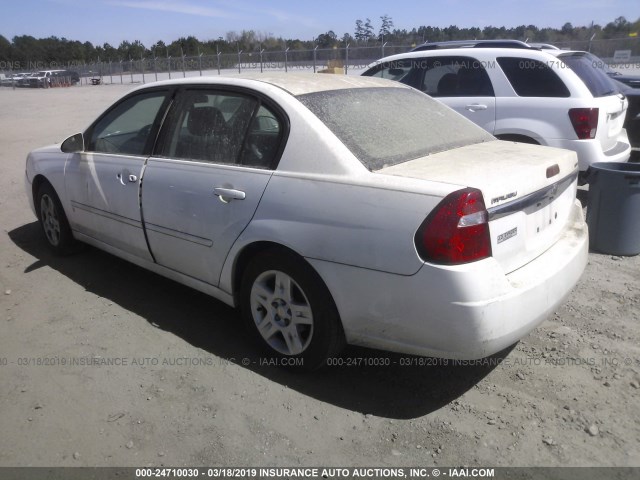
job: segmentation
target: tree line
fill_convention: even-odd
[[[311,50],[317,47],[323,49],[336,48],[348,44],[352,46],[373,46],[385,43],[392,45],[415,45],[428,41],[438,41],[480,39],[518,39],[533,42],[556,43],[580,41],[587,41],[592,37],[598,40],[626,38],[640,31],[640,18],[632,23],[622,16],[603,26],[596,24],[585,26],[577,26],[567,23],[560,28],[539,28],[534,25],[523,25],[510,28],[489,26],[482,28],[460,28],[454,25],[447,27],[420,26],[410,30],[394,28],[393,19],[388,15],[382,15],[377,28],[370,18],[356,20],[354,32],[339,36],[332,30],[320,34],[312,40],[287,39],[252,30],[230,31],[223,37],[202,41],[192,36],[182,37],[168,44],[161,41],[147,47],[139,40],[123,41],[116,47],[106,43],[100,45],[52,36],[38,39],[28,35],[16,36],[9,40],[0,34],[0,63],[10,69],[12,64],[23,65],[34,61],[64,64],[101,61],[113,61],[145,58],[208,55],[243,52],[295,50]]]

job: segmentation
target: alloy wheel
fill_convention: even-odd
[[[311,306],[303,290],[292,277],[281,271],[270,270],[264,272],[257,277],[252,286],[250,296],[252,317],[259,333],[271,348],[284,355],[298,355],[304,352],[311,342],[313,334],[313,315]]]

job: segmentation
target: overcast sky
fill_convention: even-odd
[[[484,0],[427,0],[406,2],[387,0],[330,0],[314,1],[262,0],[2,0],[0,7],[0,34],[9,39],[17,35],[31,35],[37,38],[55,36],[100,45],[107,41],[116,47],[124,40],[139,40],[148,47],[160,39],[167,42],[191,35],[203,40],[222,38],[229,31],[252,30],[286,38],[310,40],[332,29],[339,37],[347,32],[353,35],[355,20],[370,18],[377,32],[380,25],[380,16],[386,14],[391,17],[396,28],[410,29],[421,25],[469,27],[535,25],[539,27],[560,27],[568,21],[575,26],[589,25],[592,21],[604,25],[622,15],[632,22],[640,18],[640,0]]]

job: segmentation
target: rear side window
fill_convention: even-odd
[[[214,91],[192,90],[181,93],[174,103],[168,129],[165,133],[167,140],[163,145],[161,155],[167,157],[221,163],[236,163],[248,127],[258,102],[254,98],[233,94],[228,94]]]
[[[431,96],[436,97],[459,97],[494,96],[492,84],[482,62],[472,57],[435,57],[422,60],[422,65],[424,72],[420,89]]]
[[[254,97],[240,93],[196,89],[179,93],[163,133],[164,141],[159,150],[159,155],[172,158],[227,164],[237,164],[260,168],[272,168],[279,152],[284,130],[283,123],[277,114]]]
[[[267,168],[272,167],[277,156],[283,133],[283,124],[275,113],[264,105],[261,105],[252,120],[248,130],[245,142],[245,146],[242,150],[239,162],[239,164],[261,168]]]
[[[601,97],[611,95],[617,92],[617,88],[611,79],[601,69],[597,68],[597,64],[584,53],[570,53],[557,56],[582,80],[594,97]]]
[[[363,88],[327,91],[301,95],[296,97],[322,121],[351,151],[369,170],[376,170],[428,155],[459,147],[494,140],[492,135],[439,102],[414,90],[402,88]]]
[[[558,76],[549,66],[542,62],[534,59],[514,57],[497,58],[497,61],[518,96],[523,97],[569,97],[570,93],[564,83]]]

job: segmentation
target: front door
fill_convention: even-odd
[[[139,200],[141,180],[145,164],[158,128],[162,110],[168,96],[166,89],[129,96],[103,115],[88,131],[85,140],[85,151],[70,156],[66,166],[65,179],[66,192],[72,207],[70,221],[73,229],[125,252],[146,259],[151,260],[142,226]]]
[[[474,57],[466,56],[442,56],[444,57],[426,58],[418,63],[424,72],[419,88],[467,118],[490,133],[495,132],[496,102],[492,83],[485,67],[486,63]]]

